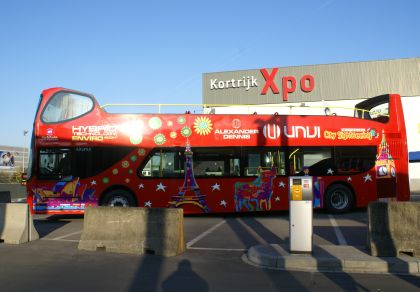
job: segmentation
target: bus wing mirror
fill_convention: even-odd
[[[26,186],[27,178],[27,173],[21,173],[21,185]]]

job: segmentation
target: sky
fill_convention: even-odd
[[[64,87],[93,94],[100,104],[117,103],[202,103],[202,73],[307,65],[420,57],[420,0],[334,0],[270,1],[226,0],[196,1],[72,0],[0,0],[0,99],[1,103],[0,126],[0,145],[15,146],[29,146],[29,138],[23,134],[24,130],[32,130],[34,115],[41,91],[53,87]]]

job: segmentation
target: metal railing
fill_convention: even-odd
[[[171,103],[167,104],[161,103],[152,103],[148,104],[142,103],[133,103],[125,104],[119,103],[117,104],[105,104],[100,107],[103,109],[113,107],[156,107],[159,114],[162,113],[162,108],[179,107],[183,107],[187,109],[186,112],[190,113],[190,108],[200,108],[203,114],[217,114],[215,109],[238,108],[245,108],[247,112],[241,114],[257,114],[256,109],[261,108],[270,108],[274,111],[271,114],[281,114],[277,112],[282,109],[289,109],[289,113],[280,113],[286,115],[301,115],[305,113],[293,114],[292,109],[304,109],[302,110],[316,109],[320,110],[316,115],[325,115],[327,116],[332,115],[354,117],[362,118],[362,119],[370,117],[368,110],[358,108],[337,106],[322,106],[301,104],[299,105],[290,105],[286,104],[282,105],[276,104],[203,104]],[[351,114],[339,114],[333,111],[343,112],[344,111],[351,111]],[[382,115],[388,117],[390,115]],[[264,114],[269,114],[271,113],[261,113]]]

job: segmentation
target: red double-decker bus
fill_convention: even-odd
[[[289,205],[289,175],[312,175],[314,189],[314,207],[327,209],[332,212],[344,212],[354,207],[365,207],[369,202],[384,198],[404,201],[409,200],[408,163],[405,126],[400,96],[395,94],[385,95],[367,99],[356,106],[353,116],[327,116],[232,114],[111,114],[98,104],[92,95],[62,88],[51,88],[42,92],[34,123],[29,170],[27,176],[28,203],[34,213],[83,213],[86,206],[97,205],[183,208],[185,213],[215,213],[287,210]]]

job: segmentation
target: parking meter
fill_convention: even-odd
[[[312,253],[313,227],[313,176],[291,176],[289,182],[289,227],[290,249],[290,253]]]

